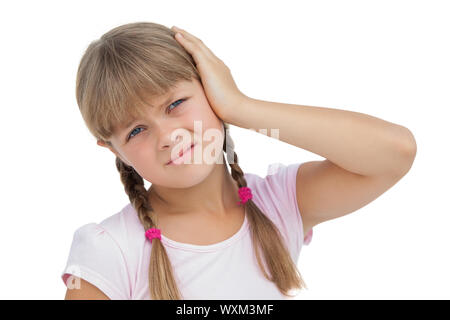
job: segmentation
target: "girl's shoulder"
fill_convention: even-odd
[[[282,193],[286,196],[286,192],[292,194],[292,190],[295,185],[295,180],[298,169],[301,163],[284,164],[282,163],[272,163],[268,165],[266,174],[252,173],[243,173],[249,187],[254,187],[258,191],[263,193],[267,193],[269,192],[276,195],[277,194]]]
[[[112,250],[120,252],[124,259],[129,260],[133,251],[132,249],[137,249],[145,240],[145,232],[143,227],[140,222],[130,202],[118,212],[106,218],[99,223],[87,223],[76,229],[73,239],[73,243],[77,246],[91,248],[93,252]]]
[[[142,243],[145,239],[145,232],[144,228],[140,222],[136,212],[133,207],[131,203],[127,203],[120,211],[113,215],[105,219],[99,223],[99,227],[100,227],[107,231],[111,236],[120,246],[124,246],[129,247],[135,244]]]

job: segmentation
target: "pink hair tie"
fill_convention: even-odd
[[[161,240],[161,230],[156,228],[150,228],[145,232],[145,236],[152,242],[152,239],[157,238]]]
[[[248,200],[252,199],[252,193],[250,188],[248,187],[242,187],[238,189],[239,196],[241,200],[238,204],[245,204]]]

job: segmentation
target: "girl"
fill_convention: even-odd
[[[312,227],[320,223],[352,212],[372,201],[396,183],[410,168],[415,156],[415,139],[407,128],[359,113],[333,109],[273,103],[249,98],[238,89],[227,66],[211,52],[202,41],[184,30],[173,27],[169,29],[156,23],[132,23],[115,28],[90,44],[81,60],[77,74],[76,97],[83,119],[99,145],[112,151],[116,157],[116,165],[130,203],[119,212],[99,223],[86,224],[75,231],[67,265],[61,277],[68,288],[65,299],[281,299],[292,297],[291,290],[307,288],[295,265],[302,246],[311,242]],[[265,178],[241,171],[228,128],[228,123],[245,128],[278,128],[280,140],[323,156],[327,160],[270,167],[270,173]],[[152,183],[148,191],[144,186],[144,179]],[[225,165],[225,151],[231,174]]]

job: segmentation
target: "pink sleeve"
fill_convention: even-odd
[[[287,225],[295,226],[292,231],[297,232],[296,227],[301,227],[300,230],[303,237],[303,244],[308,245],[312,239],[312,229],[305,235],[303,235],[303,222],[302,224],[301,214],[298,207],[296,184],[296,178],[299,167],[302,163],[294,163],[287,166],[279,163],[270,164],[266,178],[268,182],[273,188],[274,192],[276,192],[280,200],[287,208],[287,212],[291,213],[284,216],[288,221]]]
[[[67,264],[61,276],[64,283],[68,288],[76,288],[79,286],[71,275],[82,278],[95,286],[99,289],[112,300],[122,300],[129,299],[130,287],[128,279],[127,267],[121,249],[105,229],[95,223],[91,223],[83,226],[75,231],[68,259]]]
[[[303,225],[297,202],[296,189],[296,179],[297,171],[301,163],[294,163],[287,166],[279,163],[269,165],[266,177],[262,178],[256,175],[249,174],[254,182],[255,191],[258,195],[258,200],[265,212],[273,221],[277,226],[288,242],[292,251],[293,256],[297,258],[302,246],[310,243],[312,239],[312,228],[307,235],[303,235]]]

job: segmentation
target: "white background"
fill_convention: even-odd
[[[448,163],[450,63],[450,12],[447,1],[173,1],[25,1],[3,2],[0,9],[1,57],[1,182],[2,208],[0,226],[1,261],[0,268],[0,299],[63,299],[66,289],[60,277],[66,263],[74,231],[88,222],[98,222],[116,213],[129,202],[114,164],[114,155],[105,148],[99,148],[85,126],[75,100],[75,77],[80,58],[88,44],[112,28],[125,23],[144,21],[182,27],[202,39],[209,48],[229,66],[240,90],[250,97],[271,101],[342,109],[365,113],[409,128],[414,134],[418,147],[415,162],[409,173],[393,187],[370,204],[346,216],[316,225],[311,245],[303,247],[298,264],[309,289],[301,292],[297,299],[450,299],[450,268],[449,247],[450,241],[449,178]],[[231,132],[243,170],[265,176],[269,163],[279,162],[285,164],[324,159],[319,155],[232,125]]]

